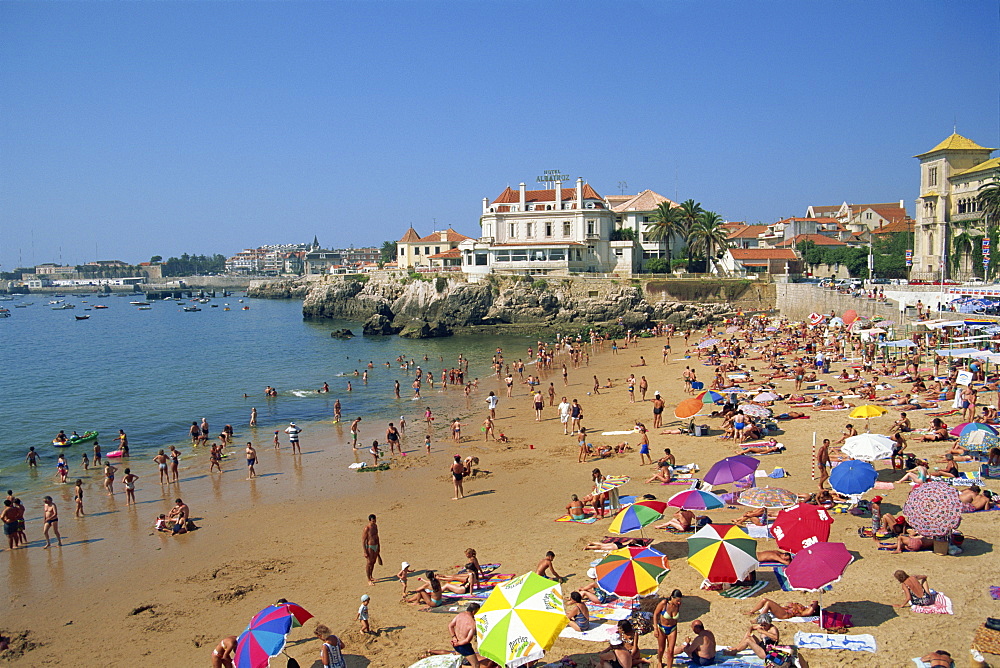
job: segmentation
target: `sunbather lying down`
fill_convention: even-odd
[[[764,518],[766,509],[760,508],[754,508],[756,509],[751,509],[746,512],[733,523],[739,526],[744,526],[747,524],[753,524],[761,527],[763,524],[762,518]],[[768,514],[767,517],[769,522],[773,520],[777,516]]]
[[[654,527],[658,529],[671,529],[679,531],[686,531],[690,529],[697,518],[694,513],[685,509],[681,509],[675,513],[671,519]]]
[[[764,550],[762,551],[758,551],[757,558],[759,562],[777,562],[787,565],[791,563],[792,557],[793,555],[789,552],[781,550]]]
[[[649,539],[605,536],[601,541],[591,542],[583,548],[586,550],[611,550],[634,546],[642,547],[648,544]]]
[[[767,612],[777,619],[788,619],[794,617],[809,617],[819,615],[820,607],[817,600],[812,601],[809,606],[794,602],[787,603],[783,606],[769,599],[764,598],[760,605],[747,613],[752,616]]]

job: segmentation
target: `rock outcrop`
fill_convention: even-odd
[[[273,281],[252,281],[247,290],[247,296],[257,298],[282,299],[304,299],[309,291],[311,285],[302,279],[275,280]]]
[[[596,291],[584,290],[571,279],[552,281],[529,281],[516,277],[495,277],[477,284],[444,277],[429,279],[387,275],[367,277],[332,277],[313,285],[303,303],[303,317],[347,319],[363,322],[364,335],[396,335],[413,338],[448,336],[463,329],[481,326],[528,325],[567,327],[609,324],[640,331],[656,320],[683,327],[701,327],[734,310],[727,304],[703,304],[663,300],[651,303],[638,285],[606,285]]]

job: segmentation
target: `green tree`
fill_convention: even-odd
[[[671,273],[670,260],[667,258],[650,258],[645,263],[645,268],[648,273]]]
[[[161,255],[153,255],[149,260],[151,264],[159,263],[163,259]]]
[[[950,260],[951,266],[953,271],[958,272],[962,269],[963,260],[968,260],[975,246],[976,237],[970,221],[953,221],[952,225],[954,229],[960,230],[958,234],[953,234],[950,242],[952,253]]]
[[[666,258],[672,257],[670,241],[673,235],[678,234],[682,231],[682,224],[680,218],[680,210],[668,202],[661,202],[651,215],[652,221],[646,224],[645,233],[647,239],[651,241],[663,241],[666,246]]]
[[[696,202],[692,199],[687,199],[679,205],[679,218],[682,233],[687,243],[687,256],[690,266],[692,262],[694,252],[691,234],[698,222],[700,216],[704,211],[700,203]]]
[[[397,241],[384,241],[380,250],[380,258],[383,263],[393,262],[396,261],[398,254],[397,245]]]
[[[702,211],[689,234],[689,245],[693,251],[701,253],[705,257],[707,265],[709,272],[716,263],[718,253],[728,245],[728,232],[723,226],[724,221],[718,213],[710,211]]]

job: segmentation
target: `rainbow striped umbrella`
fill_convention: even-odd
[[[667,505],[684,509],[695,510],[705,510],[723,508],[726,504],[720,497],[710,492],[694,489],[690,489],[675,494],[667,501]]]
[[[238,668],[267,668],[270,658],[281,653],[284,647],[286,637],[291,628],[299,626],[312,617],[311,613],[295,603],[281,603],[266,607],[254,616],[248,626],[237,640],[237,649],[234,656],[234,665]]]
[[[648,594],[656,591],[659,583],[669,570],[668,560],[665,555],[651,548],[631,546],[610,552],[596,567],[598,585],[604,590],[623,597],[631,597]]]
[[[723,395],[717,392],[710,390],[706,390],[696,395],[696,398],[701,400],[703,404],[715,404],[726,399]]]
[[[732,583],[745,579],[749,573],[757,568],[759,562],[756,557],[756,542],[740,527],[733,525],[715,525],[709,524],[688,538],[689,555],[688,562],[711,583]]]
[[[668,503],[652,500],[644,500],[632,504],[626,507],[617,514],[610,524],[609,529],[612,533],[622,534],[642,528],[655,521],[661,519]]]
[[[605,476],[601,483],[595,485],[594,491],[597,493],[607,492],[630,482],[630,477],[623,475],[608,475],[610,476]]]

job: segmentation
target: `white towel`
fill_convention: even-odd
[[[776,618],[772,621],[776,621],[792,623],[814,623],[818,622],[819,618],[818,616],[810,616],[808,617],[791,617],[786,619]]]
[[[613,634],[617,634],[617,622],[609,620],[605,620],[591,619],[591,626],[586,632],[577,632],[568,626],[564,628],[560,634],[561,637],[597,642],[609,642]]]
[[[800,632],[795,633],[794,643],[798,648],[817,649],[826,649],[877,652],[876,638],[869,634],[851,635]]]
[[[767,539],[772,537],[768,530],[768,527],[749,524],[744,528],[750,537]]]

